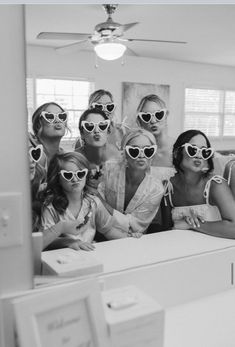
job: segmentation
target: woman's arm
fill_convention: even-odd
[[[235,159],[232,161],[231,161],[226,165],[224,173],[224,178],[228,180],[230,177],[230,180],[229,185],[233,195],[233,196],[235,200]]]
[[[68,234],[79,235],[80,231],[78,227],[80,223],[76,220],[63,221],[59,220],[59,217],[54,213],[52,208],[45,208],[43,212],[41,221],[43,237],[43,249],[47,248],[51,243],[54,243],[54,245],[58,243],[58,247],[56,248],[61,248],[65,243],[64,247],[68,247],[68,238],[60,238],[61,234]]]
[[[210,191],[210,204],[217,206],[220,212],[222,220],[213,222],[205,222],[198,227],[193,227],[193,228],[189,226],[190,229],[218,237],[222,237],[226,238],[235,239],[235,201],[230,190],[226,181],[222,181],[221,183],[217,183],[212,181]]]
[[[127,232],[119,230],[113,228],[113,218],[109,210],[110,208],[113,212],[113,208],[110,207],[107,202],[103,199],[101,195],[99,195],[99,198],[97,195],[96,202],[96,206],[97,204],[95,219],[96,228],[99,232],[103,234],[107,240],[117,239],[124,238],[128,236]]]

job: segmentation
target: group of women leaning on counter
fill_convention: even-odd
[[[69,247],[88,251],[94,249],[94,242],[129,237],[140,237],[144,234],[174,229],[188,229],[220,237],[235,238],[235,157],[229,155],[226,159],[214,151],[206,135],[199,130],[188,130],[180,134],[174,144],[167,132],[168,111],[163,100],[154,94],[144,96],[137,107],[135,127],[115,123],[115,104],[110,91],[98,90],[90,95],[88,109],[84,111],[79,120],[78,127],[80,135],[75,144],[74,151],[66,152],[61,148],[61,140],[68,129],[68,113],[59,105],[53,102],[43,104],[34,113],[32,117],[33,133],[29,135],[30,177],[31,181],[33,232],[41,231],[43,235],[43,249],[51,249]]]

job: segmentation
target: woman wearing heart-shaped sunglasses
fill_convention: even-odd
[[[41,158],[43,153],[43,149],[42,145],[36,145],[38,146],[33,145],[29,140],[29,169],[31,189],[32,215],[32,229],[33,233],[38,231],[40,227],[41,209],[40,204],[38,201],[38,195],[40,191],[41,190],[42,190],[44,186],[43,181],[45,182],[46,178],[46,173],[42,166],[39,166],[38,163],[39,162]]]
[[[177,171],[176,175],[169,180],[168,187],[165,197],[165,201],[168,208],[164,210],[166,212],[165,219],[169,222],[168,226],[177,229],[188,229],[219,237],[231,238],[235,238],[235,202],[226,180],[222,177],[218,175],[213,175],[213,150],[208,139],[204,133],[198,130],[189,130],[182,133],[177,139],[173,147],[173,163]]]
[[[172,163],[172,154],[173,140],[168,134],[167,122],[168,114],[169,113],[166,107],[166,103],[159,96],[155,94],[150,94],[145,96],[141,99],[139,104],[137,108],[137,117],[136,119],[138,126],[151,132],[155,138],[158,148],[158,150],[153,160],[152,165],[158,167],[157,173],[156,174],[158,179],[160,179],[164,184],[175,174],[175,170]],[[165,229],[164,225],[164,221],[162,219],[162,209],[165,207],[161,205],[161,206],[148,229],[148,233],[156,232],[161,231]]]
[[[173,139],[168,135],[167,122],[168,115],[169,111],[167,110],[165,102],[158,95],[154,94],[150,94],[145,96],[141,99],[139,104],[137,108],[137,116],[136,120],[138,125],[143,128],[149,131],[154,135],[156,142],[158,146],[158,151],[155,157],[153,162],[153,166],[164,167],[172,167],[172,153]]]
[[[44,247],[55,248],[63,246],[67,246],[76,249],[81,249],[89,251],[95,249],[92,243],[97,229],[108,239],[120,238],[122,232],[112,231],[113,218],[100,201],[98,197],[89,194],[88,188],[89,174],[88,176],[89,166],[89,162],[82,154],[74,152],[68,152],[66,153],[56,154],[50,162],[48,170],[47,186],[45,190],[40,194],[40,198],[43,203],[43,207],[41,224],[43,233]]]
[[[88,109],[94,110],[98,110],[104,112],[106,116],[106,119],[110,121],[109,129],[107,139],[107,148],[106,152],[108,157],[118,157],[119,153],[121,140],[124,134],[123,128],[120,124],[115,121],[115,113],[116,105],[113,98],[112,94],[108,91],[103,89],[100,89],[95,91],[90,95],[88,103]],[[76,143],[75,148],[78,149],[84,145],[84,137],[80,137]]]
[[[101,182],[98,188],[98,195],[106,207],[114,218],[113,229],[122,231],[123,237],[131,236],[138,237],[143,235],[147,229],[158,209],[163,195],[163,186],[160,180],[157,179],[155,174],[156,168],[151,167],[151,162],[156,152],[157,148],[154,136],[149,132],[142,129],[138,129],[125,135],[122,141],[123,158],[118,159],[114,159],[106,162],[105,165],[103,182]]]
[[[118,122],[117,121],[115,115],[116,105],[114,102],[114,98],[112,94],[108,91],[103,89],[98,89],[100,90],[96,90],[90,95],[88,105],[89,108],[97,108],[103,110],[106,114],[110,120],[110,133],[108,137],[108,145],[113,147],[114,152],[119,150],[120,149],[121,141],[125,133],[125,128]]]
[[[32,124],[33,134],[30,134],[30,139],[32,143],[36,146],[40,144],[43,146],[43,153],[40,160],[39,159],[38,165],[45,169],[47,171],[48,166],[53,156],[57,153],[61,151],[60,144],[62,139],[65,134],[66,130],[69,130],[67,124],[67,119],[68,115],[65,111],[61,106],[54,102],[49,102],[44,104],[37,108],[33,114],[32,119]]]

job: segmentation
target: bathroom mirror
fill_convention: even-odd
[[[87,106],[89,94],[96,89],[103,88],[111,91],[117,104],[116,116],[118,121],[123,121],[123,83],[135,84],[166,85],[170,87],[169,100],[169,106],[170,114],[168,124],[170,135],[174,138],[183,131],[185,118],[184,109],[185,92],[186,88],[228,89],[235,90],[234,66],[233,29],[234,25],[235,5],[141,5],[119,4],[112,16],[115,22],[123,24],[139,22],[128,29],[124,35],[129,41],[123,41],[128,47],[123,57],[113,61],[102,60],[96,57],[91,37],[97,24],[105,22],[107,16],[101,4],[93,4],[57,5],[25,5],[27,84],[27,99],[30,130],[32,113],[39,105],[49,100],[53,99],[64,107],[70,112],[72,133],[68,133],[60,144],[67,150],[73,149],[75,139],[78,135],[77,125],[80,114]],[[232,137],[225,137],[222,142],[220,136],[212,136],[211,140],[215,148],[221,150],[234,148],[234,141]],[[76,33],[89,34],[83,36],[76,35],[69,40],[61,35],[50,39],[36,38],[42,32]],[[67,45],[72,45],[66,50],[57,50]],[[219,22],[221,32],[217,35]],[[78,39],[83,41],[77,46]]]

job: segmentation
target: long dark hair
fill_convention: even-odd
[[[211,147],[210,141],[207,137],[202,131],[194,129],[192,129],[184,132],[179,135],[176,141],[173,146],[173,164],[177,171],[183,171],[180,165],[182,161],[183,157],[183,147],[182,147],[184,144],[189,142],[194,136],[199,135],[203,136],[205,138],[207,147]],[[214,166],[212,157],[211,157],[207,160],[208,162],[209,170],[203,175],[207,176],[214,168]]]
[[[55,209],[59,214],[63,214],[68,206],[69,202],[67,197],[60,183],[60,170],[63,169],[63,164],[66,162],[71,162],[78,166],[77,167],[82,169],[85,168],[89,169],[89,163],[85,157],[81,154],[76,152],[69,152],[57,154],[53,157],[49,165],[47,175],[47,187],[42,193],[40,197],[43,203],[44,207],[48,206],[51,202]],[[84,197],[87,196],[87,190],[85,184],[84,191]],[[86,179],[88,181],[88,174]]]

